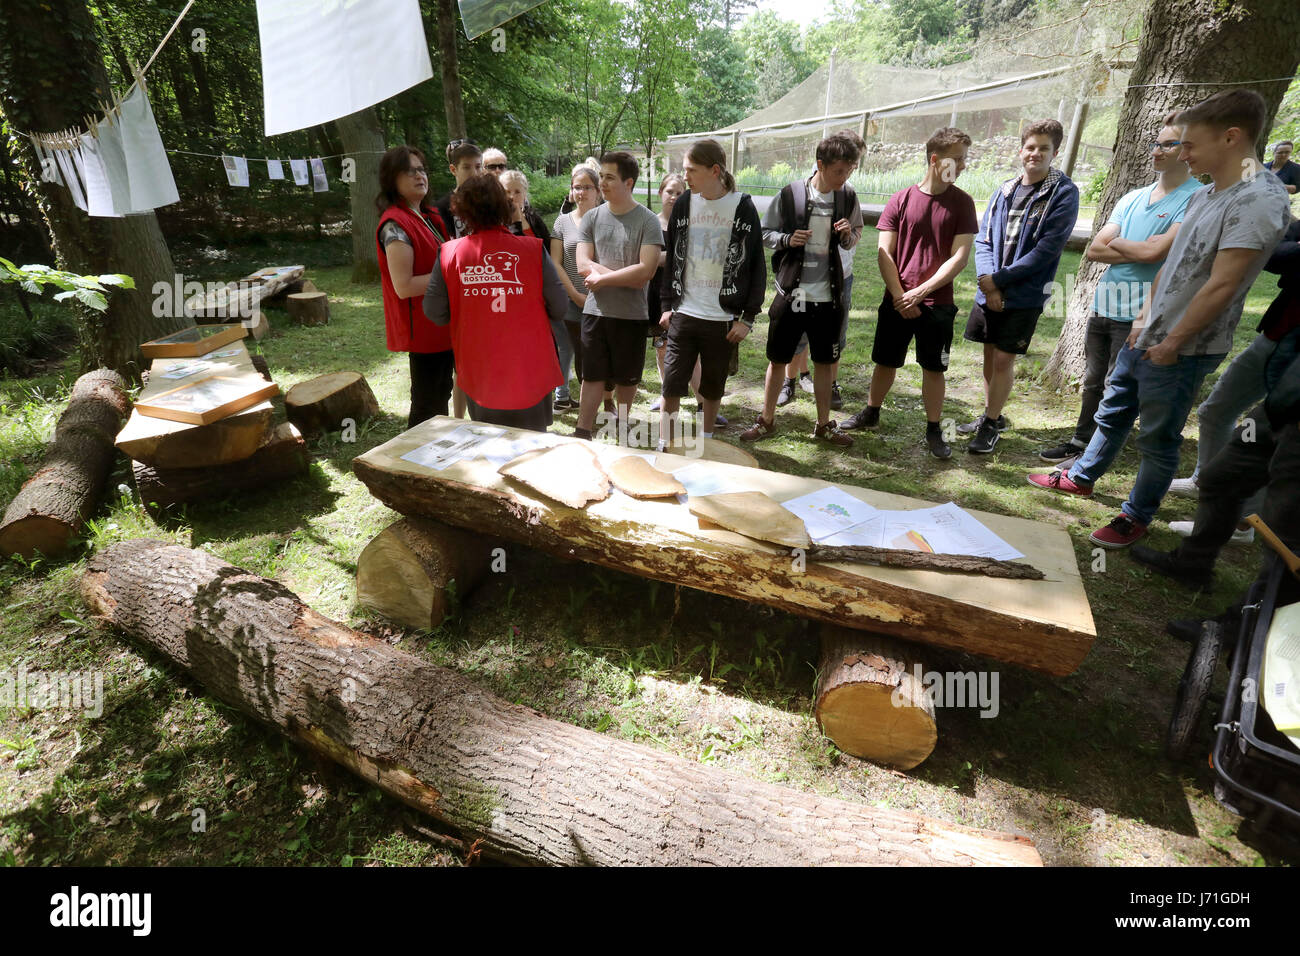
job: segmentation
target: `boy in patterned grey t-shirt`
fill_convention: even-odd
[[[1192,195],[1182,225],[1149,298],[1118,358],[1095,420],[1097,429],[1087,448],[1067,472],[1028,475],[1030,483],[1057,492],[1087,496],[1118,454],[1139,414],[1143,423],[1137,444],[1143,456],[1137,477],[1120,515],[1090,536],[1094,543],[1109,549],[1126,548],[1145,534],[1176,472],[1183,429],[1204,377],[1220,365],[1230,348],[1247,292],[1290,221],[1289,197],[1282,185],[1255,160],[1255,143],[1268,118],[1263,98],[1248,89],[1218,93],[1176,117],[1175,123],[1183,128],[1180,157],[1194,175],[1209,175],[1214,182]]]

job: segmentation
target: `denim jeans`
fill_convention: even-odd
[[[573,358],[573,348],[564,318],[549,321],[557,352],[563,378],[563,384],[556,389],[554,394],[557,399],[569,399],[569,380],[571,363]]]
[[[1068,474],[1070,479],[1084,485],[1092,485],[1106,473],[1123,446],[1139,414],[1143,422],[1137,442],[1142,458],[1134,485],[1121,511],[1144,526],[1151,523],[1177,470],[1182,432],[1203,379],[1223,361],[1225,354],[1182,356],[1173,364],[1161,367],[1145,359],[1145,351],[1123,346],[1095,418],[1097,429],[1088,445]]]
[[[1107,384],[1115,366],[1118,354],[1132,330],[1132,321],[1117,321],[1094,312],[1090,316],[1087,326],[1085,348],[1086,365],[1081,394],[1081,408],[1073,438],[1074,443],[1082,447],[1087,445],[1095,431],[1095,417]]]

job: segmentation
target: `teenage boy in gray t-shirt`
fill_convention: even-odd
[[[645,364],[648,284],[655,274],[664,236],[657,216],[632,197],[640,167],[629,153],[617,150],[601,157],[600,188],[606,202],[583,216],[575,260],[588,290],[581,331],[583,377],[576,436],[590,440],[607,381],[614,385],[619,419],[626,423]]]
[[[1216,94],[1174,118],[1183,129],[1180,157],[1194,175],[1210,175],[1214,182],[1191,195],[1180,231],[1120,354],[1096,416],[1097,431],[1070,471],[1028,475],[1030,483],[1061,493],[1090,496],[1095,482],[1107,472],[1139,415],[1143,424],[1137,444],[1143,456],[1134,486],[1116,519],[1090,536],[1094,543],[1109,549],[1126,548],[1145,534],[1176,471],[1184,426],[1204,377],[1222,362],[1231,346],[1247,293],[1290,222],[1289,197],[1279,179],[1267,173],[1255,158],[1255,143],[1267,121],[1266,103],[1256,92],[1237,89]]]

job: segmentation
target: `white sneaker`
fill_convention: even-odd
[[[1195,498],[1199,498],[1199,491],[1198,487],[1192,478],[1181,478],[1172,480],[1169,488],[1168,493],[1184,497]]]
[[[1231,539],[1231,543],[1242,544],[1253,544],[1255,533],[1253,528],[1235,529]],[[1194,521],[1175,521],[1169,523],[1169,529],[1180,536],[1187,537],[1192,534],[1194,527]]]

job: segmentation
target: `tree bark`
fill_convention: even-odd
[[[98,504],[114,457],[114,437],[131,408],[121,376],[109,370],[102,369],[82,375],[73,385],[70,402],[56,426],[54,437],[42,465],[23,486],[0,519],[0,555],[18,554],[28,560],[38,551],[50,558],[63,552]]]
[[[291,387],[285,397],[286,416],[306,434],[343,429],[345,420],[351,419],[354,423],[366,420],[379,412],[378,402],[364,377],[358,372],[335,372],[302,382]]]
[[[426,630],[438,627],[454,609],[486,576],[492,560],[492,550],[499,545],[494,539],[422,518],[401,518],[370,541],[357,560],[357,602],[406,627]]]
[[[1093,237],[1104,225],[1118,200],[1126,193],[1154,180],[1149,146],[1158,133],[1167,112],[1184,109],[1223,89],[1239,89],[1242,78],[1293,77],[1300,62],[1300,6],[1292,0],[1154,0],[1146,10],[1139,49],[1129,80],[1115,142],[1113,160],[1093,224]],[[1065,297],[1067,312],[1061,336],[1043,372],[1044,380],[1059,389],[1083,378],[1086,327],[1098,281],[1107,266],[1084,259]],[[1271,123],[1290,81],[1285,80],[1252,86],[1265,98]]]
[[[142,503],[163,506],[194,501],[218,499],[232,493],[246,491],[286,481],[306,472],[310,463],[310,455],[301,434],[292,424],[282,423],[266,435],[262,444],[252,455],[242,460],[216,466],[158,469],[136,461],[133,465],[133,475]]]
[[[220,699],[355,772],[415,808],[482,841],[486,851],[512,861],[565,865],[787,865],[844,864],[925,865],[1040,864],[1039,856],[1027,838],[976,830],[903,812],[854,804],[755,781],[547,718],[532,710],[505,702],[455,673],[318,615],[280,584],[239,570],[212,555],[156,541],[138,539],[114,545],[92,558],[82,582],[82,595],[91,611],[160,652]]]
[[[103,366],[114,370],[134,382],[148,363],[142,360],[138,344],[182,329],[187,323],[181,316],[153,315],[153,286],[162,282],[170,289],[176,270],[153,212],[119,218],[90,217],[75,206],[67,188],[42,180],[39,164],[30,143],[16,137],[9,140],[15,159],[23,163],[34,186],[60,268],[82,274],[124,273],[134,278],[135,289],[110,291],[106,313],[78,305],[81,369],[87,371]],[[20,130],[42,132],[82,126],[84,115],[98,115],[98,101],[110,98],[111,90],[94,26],[84,0],[5,0],[0,12],[0,101],[9,123]],[[39,44],[29,42],[33,36],[42,38]]]
[[[814,712],[822,731],[843,752],[909,771],[930,756],[937,741],[937,727],[933,702],[915,673],[920,664],[918,649],[902,640],[831,625],[821,626],[821,655]]]
[[[379,281],[376,241],[379,215],[374,202],[378,188],[379,162],[385,147],[384,130],[376,112],[372,107],[338,119],[336,123],[344,152],[353,155],[346,157],[354,160],[354,180],[348,184],[352,219],[352,243],[354,264],[350,280],[354,283],[374,284]]]
[[[458,21],[458,10],[455,0],[438,0],[438,40],[447,134],[449,139],[466,138],[467,134],[462,91],[459,73],[457,45]]]

